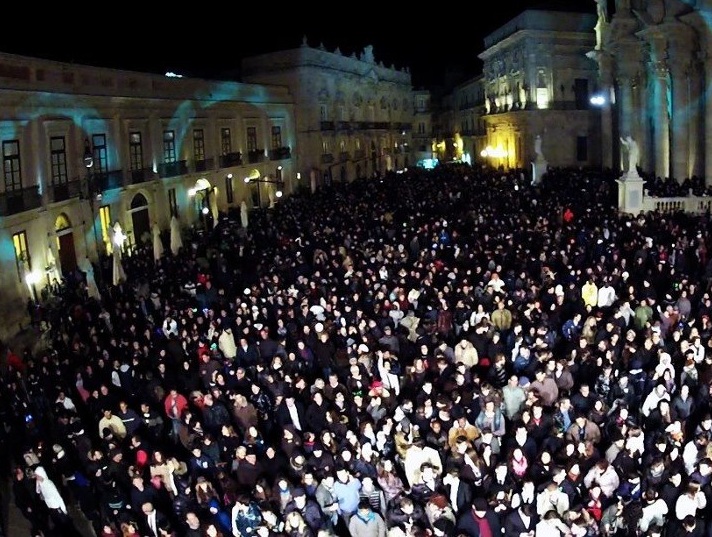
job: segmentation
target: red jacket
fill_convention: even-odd
[[[178,416],[176,417],[180,418],[188,405],[187,399],[182,394],[177,394],[176,399],[176,408]],[[164,406],[166,414],[169,418],[173,418],[172,411],[172,396],[169,394],[164,401]]]

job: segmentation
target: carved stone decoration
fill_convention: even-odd
[[[387,109],[388,107],[388,101],[385,96],[381,98],[380,105],[381,109]]]
[[[398,100],[395,98],[393,98],[392,102],[392,106],[391,104],[393,110],[398,110]]]
[[[335,101],[338,103],[344,103],[345,101],[345,97],[342,91],[337,91],[335,97]]]
[[[325,88],[323,88],[319,91],[318,96],[318,100],[322,102],[327,101],[329,98],[329,91]]]
[[[352,101],[354,106],[356,107],[360,107],[363,103],[363,98],[360,93],[357,92],[353,94]]]

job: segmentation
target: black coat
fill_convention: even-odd
[[[475,515],[472,509],[468,509],[460,516],[457,522],[457,529],[469,537],[480,537],[480,532],[478,523],[475,519]],[[485,517],[489,524],[493,536],[497,536],[501,535],[501,525],[498,516],[490,508],[486,512]]]

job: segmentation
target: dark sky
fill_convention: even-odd
[[[68,21],[60,24],[49,12],[32,29],[16,27],[14,31],[0,33],[0,51],[97,66],[161,73],[171,70],[188,76],[220,78],[223,73],[236,73],[241,57],[299,46],[305,34],[311,47],[322,43],[331,51],[338,46],[345,55],[362,51],[364,46],[372,43],[377,62],[382,60],[386,66],[410,67],[414,86],[430,87],[442,83],[446,72],[462,71],[469,76],[478,73],[481,67],[477,55],[483,50],[483,38],[523,10],[532,7],[595,13],[595,0],[479,0],[465,3],[463,8],[457,3],[415,5],[368,2],[339,3],[338,9],[311,8],[308,3],[300,3],[298,7],[280,7],[281,2],[264,6],[268,13],[245,11],[244,3],[215,3],[207,0],[179,13],[166,13],[165,17],[142,18],[140,9],[133,15],[126,10],[88,12],[77,9],[77,14],[68,14],[63,6],[61,16]],[[414,13],[427,7],[430,11],[419,16]]]

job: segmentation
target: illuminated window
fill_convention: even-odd
[[[102,174],[107,173],[108,169],[107,143],[105,134],[93,134],[92,138],[93,162],[92,173]]]
[[[143,160],[142,137],[140,132],[132,132],[129,136],[129,155],[130,159],[129,163],[131,171],[138,171],[143,169]]]
[[[418,134],[426,134],[426,127],[424,122],[420,122],[418,125]]]
[[[546,109],[549,105],[549,92],[547,88],[537,88],[536,93],[536,98],[537,108],[542,109]]]
[[[30,261],[27,243],[27,236],[24,230],[13,235],[13,243],[15,255],[16,265],[19,280],[23,282],[23,274],[30,270]]]
[[[339,149],[342,153],[347,151],[347,146],[346,141],[345,139],[341,139],[339,142]]]
[[[108,252],[111,252],[111,211],[109,205],[104,205],[99,208],[99,213],[101,228],[102,239]]]
[[[326,104],[321,104],[320,107],[320,120],[323,121],[328,121],[328,108]]]
[[[280,149],[282,146],[281,126],[272,126],[271,131],[272,137],[271,135],[272,141],[272,149]]]
[[[234,200],[234,193],[232,179],[232,174],[228,174],[225,180],[226,192],[226,196],[228,204],[232,204]]]
[[[163,159],[164,163],[171,163],[176,162],[175,133],[175,131],[171,130],[167,130],[163,132]]]
[[[322,142],[322,154],[326,155],[331,153],[331,145],[329,140],[327,139],[323,139]]]
[[[355,149],[357,151],[361,150],[361,140],[358,138],[357,137],[354,141]]]
[[[347,116],[346,107],[344,106],[340,106],[339,109],[339,121],[347,121]]]
[[[176,188],[172,188],[168,190],[169,210],[171,217],[178,217],[178,207],[176,193]]]
[[[5,191],[9,191],[18,190],[22,188],[20,157],[19,144],[19,140],[10,140],[8,141],[3,141],[3,153],[4,171]]]
[[[232,153],[231,134],[230,128],[221,128],[221,155],[226,155]]]
[[[257,131],[256,127],[247,127],[247,146],[248,152],[257,151]]]
[[[205,144],[204,133],[203,129],[193,129],[193,148],[194,152],[193,157],[196,162],[201,162],[205,160]]]
[[[64,136],[59,136],[50,138],[51,170],[51,181],[53,185],[64,184],[67,182],[68,178],[67,172],[66,153],[65,140]]]

